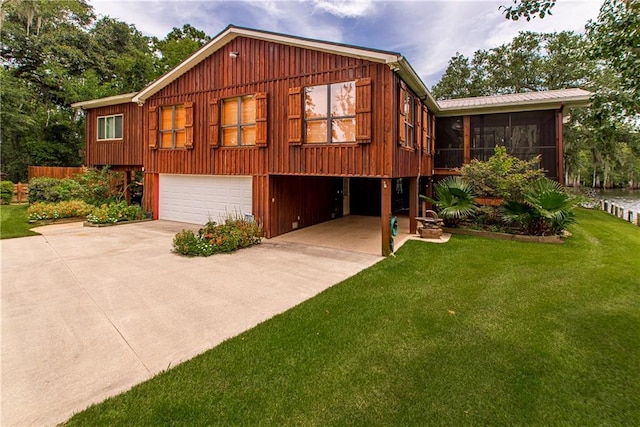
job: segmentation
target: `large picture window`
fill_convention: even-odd
[[[107,140],[122,139],[123,129],[123,117],[122,113],[117,115],[104,116],[98,117],[98,140]]]
[[[160,108],[160,148],[167,148],[171,149],[176,148],[185,148],[186,134],[186,130],[185,126],[186,122],[186,113],[184,105],[175,105],[171,106],[164,106]]]
[[[222,137],[222,146],[252,146],[256,145],[256,97],[252,95],[230,98],[222,101],[222,115],[221,119]]]
[[[343,143],[356,141],[356,111],[355,81],[327,85],[315,86],[305,88],[304,94],[305,143]]]

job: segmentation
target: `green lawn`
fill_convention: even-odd
[[[37,235],[39,234],[29,229],[35,226],[28,223],[26,216],[27,205],[0,205],[0,239],[14,238]]]
[[[571,228],[574,236],[562,245],[510,242],[455,235],[448,244],[437,245],[412,240],[402,247],[395,258],[387,259],[298,306],[221,345],[122,394],[73,417],[68,425],[533,425],[640,425],[640,228],[601,212],[579,211],[579,223]]]

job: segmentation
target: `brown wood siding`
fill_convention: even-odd
[[[342,178],[328,177],[279,176],[271,175],[269,179],[270,207],[269,236],[276,236],[294,230],[294,223],[297,222],[298,228],[303,228],[329,220],[342,215],[342,209],[343,201],[341,192],[343,184]]]
[[[392,174],[390,164],[385,166],[385,153],[388,136],[384,104],[392,101],[392,93],[382,89],[393,82],[394,74],[386,65],[263,41],[238,37],[152,97],[145,104],[144,109],[188,102],[194,102],[193,150],[152,150],[145,147],[145,167],[149,172],[169,173],[264,175],[268,174],[334,176],[379,176]],[[293,145],[289,143],[289,89],[308,86],[355,80],[369,77],[371,98],[371,144]],[[210,142],[218,139],[210,133],[219,131],[219,127],[212,124],[211,100],[246,94],[267,93],[266,148],[221,147],[212,150]],[[233,51],[239,52],[239,56],[233,60],[228,54]]]
[[[143,163],[143,115],[143,108],[131,103],[117,105],[92,109],[86,111],[85,139],[86,143],[86,165],[91,167],[96,166],[110,165],[115,167],[134,166],[142,167]],[[123,136],[122,140],[102,141],[97,141],[97,119],[101,116],[117,115],[115,114],[123,114]]]

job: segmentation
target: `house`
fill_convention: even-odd
[[[418,193],[429,192],[435,177],[455,173],[454,169],[474,157],[485,157],[496,143],[507,144],[515,153],[524,156],[542,154],[545,167],[553,177],[562,178],[562,121],[564,108],[587,104],[590,93],[579,89],[436,102],[406,59],[397,53],[230,26],[186,60],[139,92],[75,103],[86,112],[86,166],[100,167],[108,165],[115,170],[144,172],[143,206],[156,218],[202,224],[209,218],[216,220],[228,214],[251,214],[262,221],[267,238],[350,214],[380,216],[383,256],[391,253],[389,220],[396,211],[408,212],[413,233],[418,206]]]

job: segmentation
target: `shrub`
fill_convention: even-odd
[[[197,235],[189,230],[183,230],[176,235],[173,242],[174,251],[181,254],[191,256],[208,256],[214,253],[225,253],[232,252],[240,248],[248,247],[260,243],[262,236],[262,228],[260,224],[256,222],[230,218],[223,224],[219,224],[214,221],[208,221],[203,227],[199,229]]]
[[[139,205],[133,205],[129,206],[123,201],[117,203],[103,204],[101,206],[95,207],[87,214],[87,221],[94,224],[104,224],[115,223],[123,221],[139,220],[144,218],[144,213],[142,209]]]
[[[461,178],[457,176],[450,176],[437,183],[434,187],[435,199],[431,199],[421,195],[421,198],[432,202],[438,209],[440,215],[444,220],[445,225],[451,227],[457,226],[462,219],[474,213],[477,209],[474,203],[475,194],[471,186]]]
[[[472,186],[478,197],[487,197],[502,198],[507,200],[522,201],[525,191],[529,184],[544,176],[544,171],[539,168],[540,157],[528,161],[522,160],[508,154],[505,147],[496,146],[493,154],[486,162],[475,159],[460,169],[461,176]]]
[[[10,181],[0,181],[0,204],[3,204],[7,205],[11,203],[13,197],[14,187],[14,183]]]
[[[84,173],[76,175],[73,179],[82,186],[84,190],[83,199],[87,202],[98,206],[104,204],[108,204],[118,202],[122,199],[124,193],[123,182],[123,172],[110,171],[109,167],[105,167],[99,170],[95,169],[87,169]]]
[[[27,218],[31,221],[44,220],[48,220],[64,218],[81,217],[87,215],[93,207],[85,202],[77,200],[72,200],[70,201],[64,201],[56,203],[40,202],[36,202],[30,205],[27,210]]]

